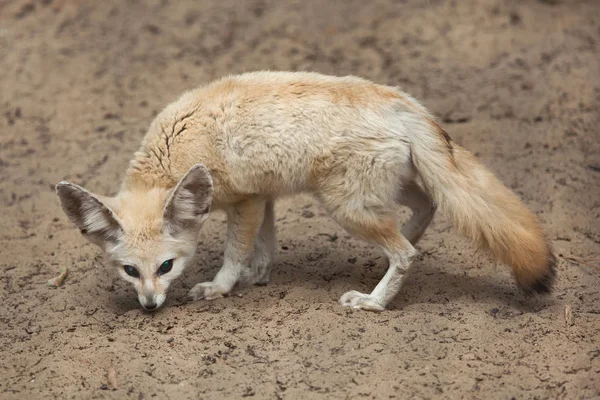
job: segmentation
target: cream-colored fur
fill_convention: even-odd
[[[351,291],[340,297],[343,305],[370,310],[383,310],[397,292],[417,250],[413,247],[428,227],[437,206],[447,213],[462,232],[490,250],[500,259],[512,266],[518,283],[525,288],[541,292],[549,290],[554,276],[554,257],[535,217],[521,202],[465,150],[457,146],[419,103],[396,88],[379,85],[357,77],[333,77],[312,73],[258,72],[228,77],[188,92],[163,110],[152,123],[127,172],[120,192],[113,198],[98,197],[73,184],[62,182],[57,187],[64,210],[90,240],[102,246],[123,277],[135,284],[142,306],[161,306],[170,282],[191,262],[198,243],[198,230],[212,207],[227,212],[228,230],[223,266],[212,281],[197,284],[191,291],[192,298],[213,299],[228,294],[240,280],[263,284],[269,281],[269,267],[276,250],[273,203],[278,196],[311,191],[343,228],[381,247],[389,260],[389,270],[370,295]],[[414,214],[400,231],[395,213],[400,203],[410,207]],[[158,277],[158,266],[173,258],[173,270]],[[129,276],[122,265],[134,265],[140,277]]]

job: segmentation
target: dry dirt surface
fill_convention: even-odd
[[[600,397],[600,1],[534,0],[278,1],[272,0],[150,1],[0,0],[0,241],[0,399],[72,398],[211,399],[248,397],[269,399],[422,398],[576,399]],[[141,311],[132,288],[104,265],[98,249],[85,241],[60,210],[52,185],[65,178],[104,195],[116,193],[128,161],[154,116],[185,90],[226,74],[260,69],[309,70],[338,75],[353,74],[400,87],[417,97],[438,117],[455,141],[469,148],[540,216],[559,257],[557,288],[552,296],[527,298],[516,289],[508,270],[477,251],[453,230],[440,213],[419,246],[420,254],[401,292],[388,311],[379,314],[344,309],[336,301],[347,290],[370,291],[385,272],[386,261],[376,249],[350,237],[325,215],[322,208],[308,195],[278,202],[279,253],[270,285],[245,289],[241,295],[212,301],[189,302],[185,294],[196,283],[210,279],[222,262],[225,216],[215,213],[203,231],[198,260],[172,288],[166,306],[154,314]],[[49,289],[45,283],[66,265],[71,273],[59,289]]]

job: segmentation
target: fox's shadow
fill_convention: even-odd
[[[472,276],[465,273],[449,273],[444,271],[442,266],[430,262],[417,265],[410,272],[399,294],[391,303],[387,309],[401,309],[410,305],[423,303],[448,304],[457,301],[472,303],[493,304],[500,307],[504,306],[512,308],[521,312],[536,312],[553,303],[552,296],[534,296],[528,295],[518,288],[510,276],[497,269],[489,268],[490,272],[489,276]]]
[[[466,270],[462,273],[450,273],[445,271],[444,265],[451,263],[442,259],[436,260],[417,260],[406,277],[402,288],[397,296],[388,306],[389,310],[400,310],[414,304],[447,304],[461,299],[471,303],[493,304],[512,308],[522,312],[534,312],[544,308],[553,303],[552,296],[529,296],[519,290],[512,279],[498,268],[489,267],[489,276],[470,276]],[[322,287],[324,291],[339,291],[339,295],[348,290],[370,291],[384,274],[388,264],[381,257],[365,279],[364,267],[344,261],[348,258],[348,253],[340,249],[333,249],[327,259],[340,260],[330,265],[324,280],[323,268],[316,267],[309,262],[294,262],[293,271],[287,270],[290,259],[306,260],[306,255],[296,252],[274,262],[272,273],[272,281],[265,287],[245,287],[244,292],[269,290],[275,287],[303,286]],[[200,261],[193,265],[178,279],[172,283],[164,309],[175,306],[180,307],[192,302],[187,293],[197,283],[209,280],[219,270],[220,259],[203,268]],[[125,290],[118,290],[111,296],[112,300],[110,306],[114,312],[121,313],[140,307],[132,287]],[[265,296],[265,301],[258,302],[257,307],[268,307],[272,305],[270,296]]]

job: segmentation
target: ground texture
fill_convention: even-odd
[[[63,398],[320,398],[592,398],[600,395],[600,3],[596,1],[472,0],[450,1],[186,1],[146,1],[0,0],[0,241],[0,397],[4,399]],[[153,315],[141,311],[132,289],[104,266],[98,250],[86,242],[60,211],[53,184],[65,178],[104,195],[116,193],[128,160],[155,114],[184,90],[226,74],[260,69],[309,70],[333,74],[354,74],[400,87],[422,101],[438,117],[455,141],[470,149],[540,216],[559,257],[557,290],[548,298],[526,298],[516,290],[508,270],[475,251],[439,214],[419,246],[420,254],[402,291],[388,311],[378,314],[343,309],[336,301],[346,290],[370,291],[385,271],[385,261],[379,251],[351,238],[330,220],[313,198],[303,196],[281,201],[277,206],[280,247],[271,285],[247,289],[242,295],[214,301],[189,302],[185,294],[195,283],[210,279],[221,264],[224,238],[224,216],[216,214],[205,227],[198,262],[174,285],[166,307]],[[67,265],[72,272],[62,287],[50,290],[45,282]],[[106,386],[108,369],[116,371],[116,390]]]

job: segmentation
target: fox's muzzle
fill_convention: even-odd
[[[139,294],[138,299],[141,305],[144,309],[149,311],[157,309],[163,304],[166,298],[165,294],[153,295],[149,295]]]

